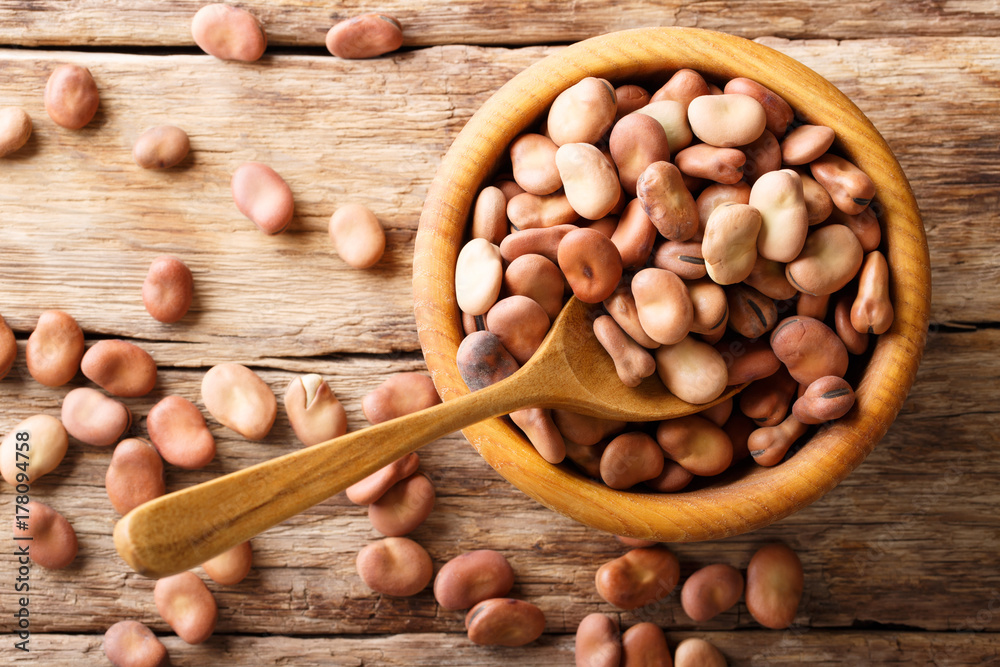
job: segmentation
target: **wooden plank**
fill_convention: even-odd
[[[276,636],[258,637],[215,635],[202,645],[190,646],[172,635],[161,638],[175,667],[200,667],[206,664],[294,664],[298,667],[353,667],[372,664],[405,667],[456,667],[461,665],[510,664],[538,667],[573,664],[575,638],[571,635],[543,636],[540,640],[521,648],[480,647],[472,644],[462,634],[410,633],[386,637],[333,637],[307,638]],[[805,633],[769,631],[716,632],[678,632],[666,629],[670,650],[687,637],[702,637],[722,650],[730,667],[797,666],[807,663],[816,667],[838,667],[842,665],[947,665],[951,667],[993,667],[1000,663],[996,647],[1000,637],[990,633],[937,633],[841,631],[835,632],[813,631]],[[11,656],[20,664],[39,664],[51,667],[106,666],[101,635],[33,635],[30,654],[14,655],[6,643],[0,649],[0,656]]]
[[[580,0],[569,5],[558,0],[503,0],[486,5],[472,0],[431,0],[418,4],[404,0],[381,0],[331,4],[317,0],[275,0],[237,3],[262,19],[272,46],[324,46],[325,33],[336,22],[368,11],[393,15],[403,24],[406,47],[446,44],[527,44],[571,42],[614,30],[641,27],[675,25],[726,31],[752,38],[767,34],[796,39],[816,37],[846,39],[900,35],[932,35],[937,36],[1000,35],[1000,7],[995,0],[967,0],[945,3],[909,2],[861,2],[847,7],[833,0],[820,0],[806,4],[785,0],[763,0],[752,4],[722,0],[695,2],[643,0],[615,6],[603,0]],[[200,0],[177,0],[173,2],[80,0],[70,3],[53,0],[1,0],[0,5],[0,43],[26,46],[86,44],[100,46],[194,46],[190,34],[191,17],[205,3]]]
[[[753,534],[710,543],[674,545],[684,576],[708,563],[725,562],[743,568],[756,548],[770,540],[784,540],[799,552],[805,567],[806,591],[795,626],[802,628],[849,628],[874,622],[930,630],[1000,630],[1000,571],[991,566],[1000,547],[1000,462],[996,457],[1000,421],[995,403],[1000,331],[934,334],[909,404],[872,456],[835,491],[805,510]],[[614,539],[546,510],[507,484],[483,462],[459,435],[434,442],[421,452],[422,468],[435,482],[438,498],[432,517],[413,534],[439,565],[466,550],[491,547],[508,555],[517,576],[513,595],[536,602],[546,613],[550,632],[573,632],[581,617],[595,611],[617,614],[625,625],[648,619],[669,628],[695,629],[680,608],[677,590],[661,602],[633,612],[619,612],[598,597],[592,580],[598,566],[625,551]],[[243,584],[228,588],[210,584],[221,606],[219,633],[321,635],[462,631],[462,614],[440,611],[429,590],[407,600],[372,595],[354,573],[354,554],[377,535],[368,523],[364,508],[352,506],[341,494],[254,539],[255,569]],[[126,616],[143,620],[162,633],[168,631],[152,605],[152,581],[136,575],[115,555],[111,537],[115,517],[102,486],[111,451],[74,443],[61,467],[32,486],[32,496],[61,510],[73,522],[82,545],[77,563],[64,571],[31,570],[37,632],[95,633]],[[366,356],[293,362],[325,375],[347,408],[351,430],[364,427],[359,399],[392,373],[423,368],[418,357],[375,358]],[[262,443],[248,442],[210,420],[220,454],[202,471],[182,471],[168,466],[167,485],[172,491],[295,449],[296,445],[282,410],[274,429]],[[0,428],[5,434],[22,418],[37,411],[58,414],[59,401],[68,389],[51,390],[30,382],[0,382],[0,404],[11,407],[0,416]],[[143,435],[147,410],[162,395],[175,392],[199,403],[200,369],[164,369],[155,393],[146,398],[126,400],[136,415],[135,435]],[[698,628],[702,630],[757,629],[743,603]],[[293,372],[275,369],[259,371],[279,396]],[[0,589],[0,609],[13,608],[16,593],[6,586]],[[0,494],[0,517],[12,516],[13,494]],[[1,557],[0,577],[10,576],[12,560]],[[938,397],[955,394],[951,403]],[[23,374],[23,359],[14,370]]]

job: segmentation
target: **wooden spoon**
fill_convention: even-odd
[[[712,403],[697,406],[677,399],[654,375],[632,389],[619,382],[612,360],[593,335],[591,307],[573,298],[563,309],[540,348],[522,368],[503,381],[436,406],[303,449],[147,502],[129,513],[116,524],[113,541],[121,557],[140,574],[157,578],[190,569],[333,495],[401,457],[438,438],[482,420],[532,406],[562,408],[588,415],[630,421],[649,421],[672,418],[700,411],[735,394],[741,387],[730,388]]]

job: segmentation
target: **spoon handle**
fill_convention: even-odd
[[[114,531],[115,548],[124,560],[138,573],[157,578],[188,570],[337,493],[388,464],[438,438],[482,420],[504,414],[537,403],[541,398],[523,369],[506,380],[430,408],[342,436],[161,497],[135,508],[118,522]]]

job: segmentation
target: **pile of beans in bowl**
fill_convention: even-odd
[[[846,377],[851,359],[866,354],[873,336],[887,332],[893,320],[887,260],[879,249],[882,233],[871,203],[876,193],[872,179],[836,152],[833,128],[798,122],[792,108],[779,95],[751,79],[734,78],[717,86],[695,71],[682,68],[656,90],[589,77],[558,94],[542,121],[512,141],[500,177],[479,192],[471,217],[470,237],[456,261],[456,296],[466,336],[458,350],[459,372],[471,387],[473,368],[498,367],[493,380],[508,375],[529,360],[570,295],[593,306],[593,332],[614,361],[620,381],[633,388],[655,373],[671,392],[689,403],[711,405],[697,414],[650,424],[631,424],[558,410],[526,409],[509,415],[542,456],[553,464],[569,459],[585,473],[616,489],[680,491],[696,478],[718,475],[748,456],[764,467],[780,463],[811,426],[844,417],[854,405],[854,392]],[[713,404],[729,385],[747,385],[735,398]]]

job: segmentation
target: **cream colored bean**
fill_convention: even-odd
[[[703,279],[695,281],[686,282],[689,296],[693,306],[693,318],[690,330],[693,333],[710,335],[717,332],[726,326],[729,315],[729,309],[725,290],[711,280]]]
[[[29,544],[29,558],[36,564],[46,569],[52,570],[65,568],[74,561],[78,551],[78,541],[75,531],[67,519],[56,510],[47,505],[31,499],[25,506],[26,513],[18,515],[27,516],[27,529],[20,527],[16,518],[12,523],[15,544]]]
[[[151,442],[138,438],[130,438],[123,441],[116,446],[106,473],[105,482],[106,492],[113,507],[119,514],[124,515],[139,505],[163,495],[166,491],[163,461]]]
[[[565,281],[557,265],[543,256],[535,254],[528,254],[517,258],[508,265],[503,277],[502,289],[508,294],[524,296],[532,299],[540,305],[551,320],[555,320],[563,306],[563,300]]]
[[[768,88],[750,79],[742,77],[738,77],[728,80],[723,91],[727,94],[740,94],[752,97],[761,104],[765,112],[766,120],[766,128],[777,137],[784,137],[788,125],[794,120],[794,113],[789,104],[781,97]]]
[[[807,385],[826,375],[845,376],[848,364],[848,354],[845,346],[836,333],[821,321],[806,317],[795,316],[784,319],[775,327],[770,337],[771,347],[796,381]]]
[[[684,489],[693,480],[694,475],[676,462],[666,458],[661,474],[656,477],[644,483],[653,490],[662,493],[672,493]]]
[[[7,324],[5,320],[0,315],[0,379],[6,376],[9,372],[17,356],[17,342],[13,332]]]
[[[695,144],[677,153],[674,158],[677,168],[687,176],[703,179],[723,184],[736,184],[743,178],[746,159],[745,153],[737,148],[719,147],[708,144]]]
[[[503,269],[500,248],[485,239],[475,238],[464,245],[457,259],[455,273],[456,299],[459,307],[462,311],[474,316],[483,315],[492,307],[500,293],[503,279]]]
[[[552,419],[551,411],[538,408],[527,408],[510,414],[511,419],[524,433],[532,445],[543,459],[552,464],[558,464],[565,458],[566,452],[564,439]]]
[[[558,247],[564,237],[570,232],[580,228],[570,224],[561,224],[550,228],[532,229],[522,230],[505,238],[500,245],[501,256],[506,262],[511,262],[522,255],[529,254],[539,254],[554,262],[557,262]]]
[[[330,219],[329,233],[338,256],[353,268],[364,269],[374,266],[382,257],[385,251],[386,239],[382,225],[375,214],[362,204],[347,204],[337,209]]]
[[[780,262],[790,262],[798,256],[804,246],[809,227],[808,216],[801,179],[795,171],[785,169],[768,173],[760,177],[752,187],[749,204],[760,212],[762,222],[757,241],[758,254],[767,259]]]
[[[834,311],[834,328],[850,354],[861,355],[867,350],[870,336],[867,332],[860,332],[856,330],[851,321],[851,307],[854,299],[848,294],[843,294],[838,298]]]
[[[832,199],[827,191],[817,181],[807,174],[799,173],[802,184],[804,198],[808,216],[808,225],[813,226],[825,222],[833,212],[834,207]]]
[[[796,305],[796,315],[811,317],[820,320],[825,320],[828,311],[830,298],[830,294],[820,295],[813,295],[804,293],[800,293]]]
[[[694,316],[694,309],[686,285],[676,274],[666,270],[654,268],[647,268],[637,273],[632,279],[631,288],[634,296],[638,318],[643,330],[654,340],[663,345],[673,345],[685,337],[691,328]]]
[[[655,547],[632,549],[622,556],[606,563],[599,568],[595,577],[596,587],[599,595],[609,603],[621,609],[632,610],[666,597],[677,585],[679,578],[679,563],[677,557],[665,547]]]
[[[159,579],[154,586],[154,603],[161,617],[182,640],[189,644],[195,645],[205,642],[214,632],[218,616],[218,609],[214,596],[201,579],[195,574],[189,571]]]
[[[683,585],[681,593],[681,602],[684,612],[695,622],[705,622],[732,608],[742,595],[744,587],[743,577],[739,570],[727,564],[713,564],[702,568],[691,574]]]
[[[284,396],[284,405],[290,424],[299,440],[307,447],[344,435],[347,430],[347,420],[344,408],[324,379],[316,374],[309,374],[292,379],[286,389]]]
[[[656,372],[656,364],[651,354],[627,335],[610,315],[602,315],[595,320],[593,326],[595,335],[604,348],[612,358],[615,364],[617,374],[623,383],[629,387],[637,387],[643,379],[650,376]]]
[[[506,214],[507,198],[503,191],[499,188],[494,186],[488,186],[481,191],[477,197],[473,213],[471,230],[472,238],[479,238],[484,239],[495,245],[499,245],[508,232],[508,223]]]
[[[25,353],[28,370],[32,377],[42,384],[52,387],[60,386],[70,381],[78,371],[85,352],[84,334],[74,318],[65,312],[52,310],[41,314],[34,330],[28,339]]]
[[[793,414],[798,421],[808,425],[822,423],[843,417],[853,407],[855,400],[855,394],[849,383],[842,378],[835,376],[826,376],[811,383],[803,394],[793,405]]]
[[[582,619],[576,631],[574,653],[576,667],[619,667],[622,655],[622,644],[617,622],[609,616],[599,613],[592,613]]]
[[[845,286],[857,273],[863,261],[863,250],[854,233],[844,225],[831,224],[816,228],[809,233],[801,253],[792,261],[786,265],[786,278],[801,292],[814,295],[832,294]]]
[[[833,222],[845,225],[855,234],[864,252],[871,252],[877,249],[881,242],[881,229],[874,210],[870,207],[855,215],[847,215],[835,207],[828,218]]]
[[[500,552],[489,550],[476,550],[463,553],[447,562],[439,571],[434,581],[434,596],[440,606],[447,610],[457,610],[468,609],[485,600],[503,597],[508,594],[514,583],[514,572],[507,560]]]
[[[577,413],[565,410],[553,409],[551,413],[553,421],[560,432],[565,438],[578,444],[586,446],[596,445],[600,441],[623,431],[626,425],[624,421],[605,419]]]
[[[380,14],[368,13],[335,24],[328,32],[325,39],[326,47],[332,55],[346,59],[361,59],[377,57],[399,49],[403,42],[403,34],[400,22],[391,16]]]
[[[781,423],[775,426],[768,426],[757,429],[749,436],[748,447],[754,461],[760,465],[769,467],[780,463],[796,440],[806,433],[808,426],[802,423],[793,414],[787,416]]]
[[[691,193],[685,185],[680,172],[676,166],[668,162],[662,161],[651,164],[639,177],[636,188],[637,195],[649,219],[663,236],[672,241],[686,241],[693,237],[698,228],[697,208]]]
[[[164,169],[176,166],[185,159],[190,149],[189,137],[185,131],[175,126],[163,125],[150,128],[143,132],[133,145],[132,156],[135,163],[143,169]]]
[[[544,631],[546,621],[543,613],[538,607],[525,601],[508,598],[494,598],[479,603],[469,611],[465,618],[468,637],[473,643],[481,645],[516,647],[530,643],[539,638]]]
[[[828,153],[810,162],[810,169],[813,176],[829,193],[836,207],[848,215],[855,215],[867,208],[875,194],[875,186],[871,179],[855,165],[840,157]]]
[[[648,349],[656,349],[660,344],[654,340],[643,330],[639,320],[634,296],[630,284],[620,284],[610,297],[603,302],[605,308],[623,330],[635,341],[640,345]]]
[[[758,256],[757,240],[762,221],[760,213],[754,207],[744,204],[723,204],[714,210],[707,223],[705,230],[705,237],[702,243],[702,252],[709,277],[718,284],[727,285],[737,283],[747,278],[753,270]]]
[[[851,308],[851,323],[858,332],[880,335],[888,331],[893,321],[894,313],[889,293],[889,269],[885,258],[880,251],[873,251],[866,256],[860,272],[858,294]]]
[[[555,160],[568,202],[579,215],[590,220],[598,220],[610,214],[621,196],[621,185],[614,167],[597,147],[588,143],[566,143],[559,147],[555,155]]]
[[[411,476],[417,471],[420,459],[417,453],[413,452],[388,465],[350,486],[345,491],[347,498],[354,504],[366,506],[376,502],[391,488],[398,482]]]
[[[66,128],[75,130],[83,128],[92,120],[99,106],[99,92],[95,81],[91,73],[87,68],[73,64],[65,64],[57,67],[51,74],[46,84],[44,96],[44,104],[47,113],[56,124]]]
[[[799,291],[789,282],[785,274],[784,264],[758,256],[751,273],[744,279],[746,284],[770,298],[780,300],[786,300],[794,298]]]
[[[709,145],[720,147],[733,147],[746,145],[756,140],[764,131],[767,121],[767,116],[764,108],[756,99],[744,94],[703,95],[692,100],[688,106],[688,119],[694,135]]]
[[[238,7],[221,3],[204,6],[193,16],[191,30],[194,41],[205,52],[220,59],[248,62],[254,62],[261,58],[267,46],[267,37],[260,21],[251,13]]]
[[[669,270],[686,280],[696,280],[708,275],[702,251],[702,243],[698,241],[683,242],[679,241],[664,241],[657,248],[653,256],[652,265],[657,268]]]
[[[790,165],[805,165],[819,158],[827,152],[834,142],[835,134],[834,129],[824,126],[804,124],[787,133],[781,144],[783,163]]]
[[[622,656],[621,667],[671,667],[672,662],[667,641],[663,632],[656,624],[649,622],[644,622],[635,625],[626,630],[622,635]]]
[[[519,135],[511,144],[509,150],[514,180],[526,192],[536,195],[547,195],[555,192],[563,185],[556,161],[556,154],[558,147],[551,139],[543,135],[532,133]]]
[[[214,437],[210,431],[200,410],[190,401],[180,396],[166,396],[149,410],[146,422],[146,427],[151,441],[166,462],[185,469],[200,469],[213,460],[216,452]]]
[[[246,541],[203,563],[202,567],[207,575],[216,583],[227,586],[234,586],[244,580],[249,573],[252,566],[252,547],[250,541]]]
[[[573,207],[565,192],[560,191],[549,195],[535,195],[526,192],[515,196],[509,199],[507,205],[507,215],[512,226],[519,231],[565,225],[576,222],[580,218],[580,214]]]
[[[417,594],[429,584],[433,575],[433,565],[429,555],[421,545],[405,537],[390,537],[368,544],[360,551],[356,559],[356,568],[360,577],[368,587],[376,593],[398,597],[409,597]]]
[[[699,216],[699,231],[693,238],[699,241],[703,238],[708,219],[718,206],[730,203],[749,204],[749,198],[751,190],[751,186],[745,182],[741,181],[734,184],[713,183],[704,188],[696,199],[696,205]]]
[[[0,445],[0,472],[5,481],[12,485],[34,482],[57,467],[64,457],[68,447],[68,437],[65,429],[59,420],[49,415],[39,414],[27,418],[16,425],[5,437]],[[23,465],[27,461],[27,470],[17,464]]]
[[[430,377],[424,374],[415,372],[396,373],[387,379],[374,390],[365,395],[361,403],[362,410],[367,420],[372,424],[377,424],[437,405],[441,400]]]
[[[721,355],[712,346],[686,335],[680,342],[673,345],[662,345],[655,353],[658,375],[668,389],[679,398],[690,403],[699,404],[707,403],[718,397],[728,384],[726,365]]]
[[[587,77],[559,94],[553,102],[548,113],[546,127],[548,136],[559,146],[570,143],[597,143],[611,127],[616,116],[617,104],[613,87],[607,80],[591,77]]]
[[[263,232],[269,235],[282,233],[291,222],[294,211],[294,201],[292,191],[288,185],[273,168],[258,162],[248,162],[239,166],[234,172],[231,179],[231,192],[237,209]]]
[[[105,655],[114,667],[165,667],[170,664],[166,647],[146,625],[136,621],[128,620],[115,623],[104,633],[103,646]]]
[[[87,387],[79,387],[68,392],[63,400],[61,408],[61,420],[68,434],[86,444],[97,446],[109,446],[115,444],[118,440],[132,425],[132,416],[130,411],[124,404],[109,397],[95,389]]]
[[[727,663],[725,657],[718,649],[706,640],[699,638],[689,638],[682,641],[677,645],[674,658],[674,667],[726,667]]]
[[[590,229],[578,229],[568,233],[561,241],[558,248],[558,264],[575,296],[585,303],[599,303],[611,296],[617,287],[621,278],[623,269],[620,253],[612,241],[601,233]]]
[[[81,370],[86,377],[113,395],[123,397],[135,397],[147,395],[156,384],[157,370],[155,362],[150,355],[137,345],[119,340],[102,340],[87,350],[81,361]]]
[[[205,374],[201,387],[202,400],[209,413],[223,425],[251,440],[260,440],[267,436],[276,418],[277,406],[276,399],[272,390],[257,374],[243,365],[232,363],[225,363],[213,367]]]
[[[784,544],[771,544],[760,548],[751,559],[747,568],[746,589],[746,605],[751,614],[760,624],[772,629],[783,629],[789,627],[794,620],[804,588],[804,576],[801,562],[796,553]]]
[[[433,508],[435,501],[435,492],[432,482],[424,475],[417,473],[397,483],[390,488],[376,501],[369,505],[368,516],[373,528],[387,537],[397,537],[409,534],[426,520]]]
[[[615,124],[609,137],[609,148],[618,170],[618,174],[625,192],[634,196],[636,192],[636,182],[644,170],[653,162],[670,160],[670,147],[667,135],[660,123],[649,115],[640,113],[627,115]]]
[[[541,344],[550,327],[550,320],[544,309],[535,301],[525,296],[515,295],[498,301],[485,316],[487,329],[497,335],[503,345],[520,365],[526,363]]]
[[[164,323],[172,323],[178,321],[187,314],[193,299],[193,277],[189,268],[178,258],[171,256],[160,256],[153,260],[142,287],[142,299],[147,312],[155,319]]]
[[[600,466],[601,478],[608,487],[621,490],[628,489],[640,483],[658,476],[662,471],[664,460],[663,454],[656,441],[644,432],[630,432],[618,436],[609,443],[602,454]]]
[[[724,431],[707,419],[698,415],[690,415],[684,417],[662,421],[657,428],[656,441],[667,457],[676,462],[695,475],[709,476],[721,473],[728,468],[732,460],[732,444]]]
[[[752,185],[763,175],[781,169],[781,155],[780,146],[774,135],[766,129],[757,140],[745,146],[741,146],[740,150],[744,153],[746,160],[743,167],[743,179]]]
[[[729,313],[728,324],[729,328],[749,339],[756,339],[774,327],[778,319],[777,308],[773,300],[746,284],[737,284],[728,286],[726,292]]]
[[[646,89],[634,84],[626,84],[615,89],[615,95],[617,103],[616,120],[645,106],[650,102],[651,96]]]
[[[692,100],[699,96],[711,94],[709,87],[700,73],[691,69],[680,69],[674,73],[664,85],[654,93],[651,102],[662,100],[673,100],[682,104],[685,110]]]
[[[479,331],[465,337],[457,350],[456,357],[457,366],[461,377],[471,391],[476,391],[508,377],[518,369],[519,365],[504,347],[496,335],[487,331]]]
[[[637,113],[652,117],[661,125],[667,138],[669,150],[673,154],[689,146],[694,138],[687,119],[686,104],[673,100],[658,100],[651,103],[637,110]]]
[[[0,108],[0,158],[8,155],[20,149],[26,144],[32,133],[32,122],[30,116],[20,107],[9,106]]]
[[[790,376],[787,369],[781,368],[774,374],[753,383],[742,392],[739,401],[740,411],[746,416],[753,421],[755,426],[776,426],[784,420],[798,388],[798,383]]]

